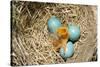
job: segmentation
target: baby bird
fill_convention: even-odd
[[[54,50],[57,51],[58,51],[59,48],[63,47],[65,51],[66,49],[66,44],[68,40],[69,36],[68,30],[67,27],[63,27],[65,26],[58,28],[56,32],[58,36],[58,39],[53,41]]]

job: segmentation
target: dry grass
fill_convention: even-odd
[[[12,4],[11,7],[12,8],[11,23],[12,42],[11,47],[11,65],[31,65],[48,64],[56,64],[61,63],[78,62],[83,62],[96,61],[97,59],[97,40],[96,35],[97,37],[96,20],[96,6],[89,5],[91,6],[86,5],[82,5],[64,4],[44,3],[30,2],[18,1],[12,1],[11,4]],[[50,17],[54,15],[56,16],[61,20],[62,24],[67,24],[68,22],[72,22],[77,24],[80,26],[81,32],[81,36],[79,40],[74,44],[75,46],[74,51],[75,49],[74,55],[70,58],[67,59],[67,61],[64,61],[59,54],[59,53],[52,50],[53,47],[51,42],[50,41],[52,40],[53,34],[51,36],[47,28],[47,22]]]

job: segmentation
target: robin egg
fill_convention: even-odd
[[[78,25],[71,23],[69,23],[68,26],[69,35],[69,39],[73,42],[77,41],[79,39],[80,35],[80,27]]]
[[[67,58],[72,56],[74,52],[74,45],[70,40],[66,45],[66,51],[64,51],[64,48],[60,48],[60,54],[63,59],[66,60]]]
[[[48,28],[50,32],[55,33],[60,26],[61,28],[61,22],[56,16],[52,16],[48,21]]]

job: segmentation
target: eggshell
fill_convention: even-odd
[[[68,26],[69,35],[69,39],[74,42],[78,40],[80,36],[80,27],[77,25],[73,23],[69,23]]]
[[[61,57],[65,59],[66,61],[67,58],[72,56],[74,52],[74,45],[70,40],[66,45],[66,51],[64,51],[64,48],[60,48],[60,53]]]
[[[61,22],[56,16],[52,16],[48,21],[48,28],[50,32],[55,33],[60,26],[61,28]]]

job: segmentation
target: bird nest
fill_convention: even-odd
[[[96,25],[97,27],[96,20],[96,6],[90,5],[80,5],[70,4],[52,3],[32,2],[20,1],[19,1],[12,1],[11,4],[11,65],[32,65],[49,64],[69,63],[78,62],[87,62],[96,61],[97,59],[97,32]],[[47,23],[48,19],[52,16],[56,16],[60,19],[62,24],[68,24],[68,22],[76,23],[76,24],[80,26],[81,34],[80,39],[76,42],[74,44],[74,52],[73,56],[67,59],[67,61],[64,61],[60,55],[59,53],[52,49],[53,47],[51,41],[54,35],[52,33],[52,36],[48,30]]]

